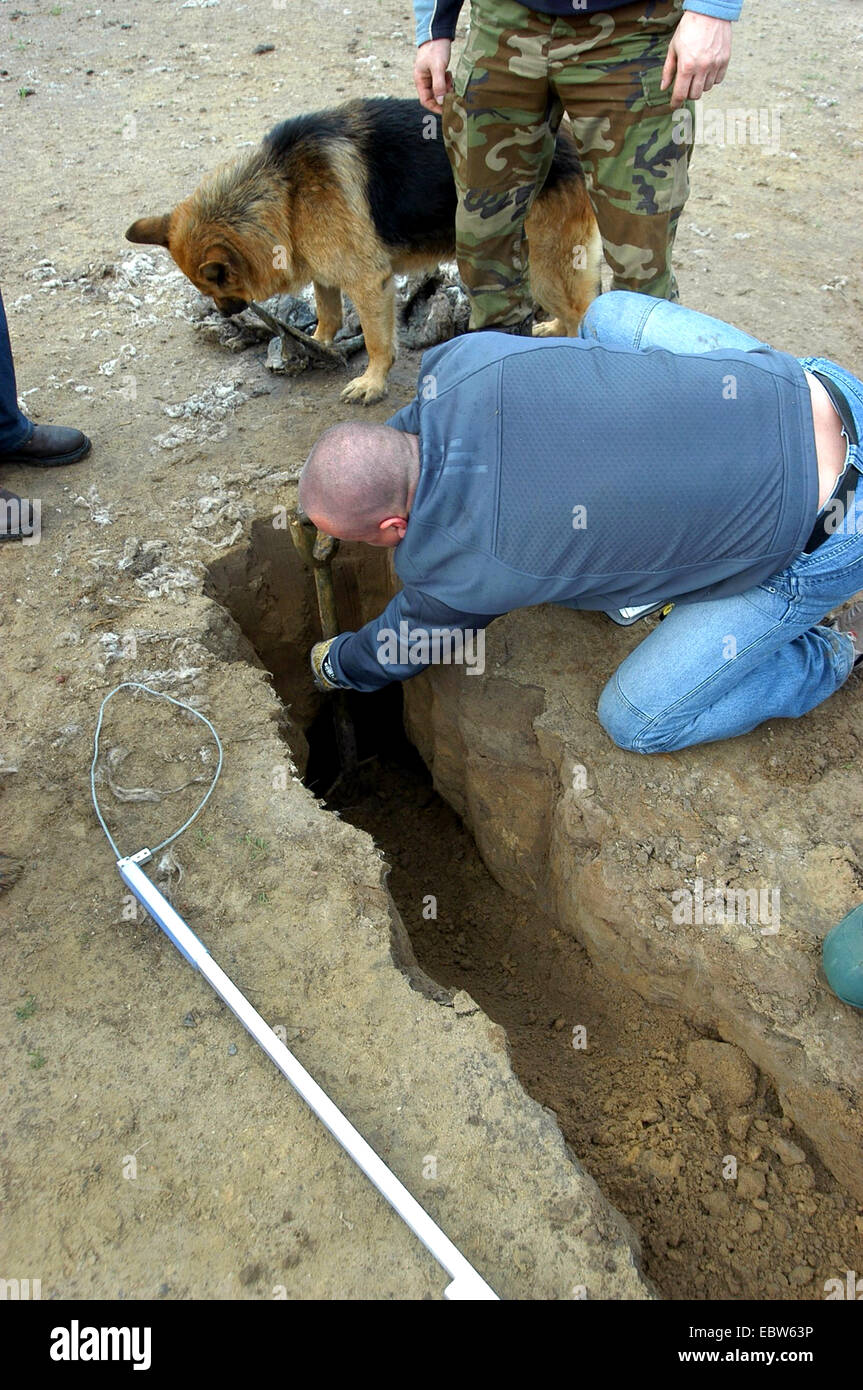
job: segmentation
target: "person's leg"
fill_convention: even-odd
[[[621,665],[602,692],[598,712],[603,727],[620,746],[641,752],[666,751],[745,733],[772,717],[799,717],[833,694],[845,681],[853,665],[854,651],[850,638],[822,624],[823,615],[863,590],[863,535],[853,526],[829,536],[814,552],[801,554],[787,569],[763,585],[727,599],[676,606]],[[863,468],[863,450],[856,446],[851,457]]]
[[[604,728],[620,746],[639,752],[666,751],[745,733],[772,717],[800,717],[842,686],[854,661],[850,640],[819,622],[828,611],[863,590],[863,533],[850,525],[763,585],[725,600],[677,605],[622,664],[601,693],[598,713]],[[755,351],[765,344],[726,323],[677,305],[630,293],[611,292],[593,302],[580,328],[583,338],[609,346],[637,350],[659,348],[688,354],[729,347]],[[833,364],[813,357],[801,365],[833,375],[859,415],[859,435],[863,440],[863,383]],[[863,450],[857,447],[852,455],[863,469]],[[862,482],[856,507],[863,509]]]
[[[13,451],[29,440],[35,427],[19,409],[14,364],[3,302],[0,293],[0,454]]]
[[[609,346],[644,350],[660,348],[680,353],[699,353],[724,348],[752,350],[766,346],[759,340],[723,321],[673,303],[630,292],[613,291],[598,297],[590,306],[581,324],[579,336]]]
[[[551,18],[533,13],[513,0],[473,0],[469,36],[454,77],[454,91],[444,99],[443,129],[457,190],[456,239],[459,270],[471,300],[471,330],[492,326],[510,327],[522,323],[532,311],[524,221],[551,162],[555,132],[561,113],[548,88],[546,50]]]
[[[561,21],[555,26],[549,71],[552,84],[569,116],[604,245],[605,256],[613,272],[613,287],[674,301],[679,296],[670,258],[678,223],[689,192],[688,166],[692,150],[692,103],[675,114],[670,107],[670,90],[660,91],[661,76],[670,41],[682,13],[683,0],[656,0],[646,8],[642,0],[607,12]]]
[[[598,715],[605,730],[620,747],[643,753],[668,751],[746,733],[772,717],[800,717],[832,694],[845,682],[854,661],[849,639],[817,623],[828,607],[843,601],[863,587],[863,540],[856,572],[818,612],[794,598],[779,576],[775,582],[727,599],[677,606],[624,661],[606,685],[599,700]]]

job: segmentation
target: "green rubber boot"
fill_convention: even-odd
[[[830,930],[823,943],[822,954],[824,971],[830,987],[843,1002],[863,1011],[863,904],[854,909],[838,924]]]

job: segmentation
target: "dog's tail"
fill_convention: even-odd
[[[567,127],[561,126],[556,137],[554,153],[547,177],[543,185],[542,192],[547,192],[566,182],[584,182],[584,171],[572,135]]]

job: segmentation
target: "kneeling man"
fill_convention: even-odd
[[[311,660],[319,685],[368,691],[414,675],[436,656],[444,631],[475,634],[506,611],[547,602],[601,611],[673,600],[674,608],[617,670],[602,692],[597,713],[605,729],[621,747],[641,752],[666,751],[747,732],[767,719],[802,715],[840,688],[863,650],[863,613],[851,607],[829,622],[823,616],[863,590],[863,517],[858,517],[855,489],[863,463],[863,382],[825,358],[795,359],[721,322],[668,302],[615,291],[595,300],[577,339],[526,339],[487,332],[458,338],[424,354],[417,396],[385,425],[337,424],[318,439],[300,477],[299,504],[320,529],[343,539],[396,547],[395,566],[404,586],[378,619],[315,647]]]

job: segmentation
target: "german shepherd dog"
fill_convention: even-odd
[[[396,353],[394,273],[432,267],[455,256],[456,191],[438,120],[411,99],[378,98],[351,101],[331,110],[301,116],[276,125],[256,150],[217,169],[190,196],[165,215],[140,218],[125,233],[130,242],[165,246],[186,276],[228,316],[277,293],[296,293],[312,281],[319,315],[314,338],[329,345],[342,323],[341,291],[349,296],[358,311],[369,357],[367,369],[343,390],[343,399],[371,404],[386,394],[386,380]],[[602,247],[572,138],[560,133],[549,173],[526,220],[533,296],[555,319],[534,330],[544,335],[573,335],[597,290]]]

